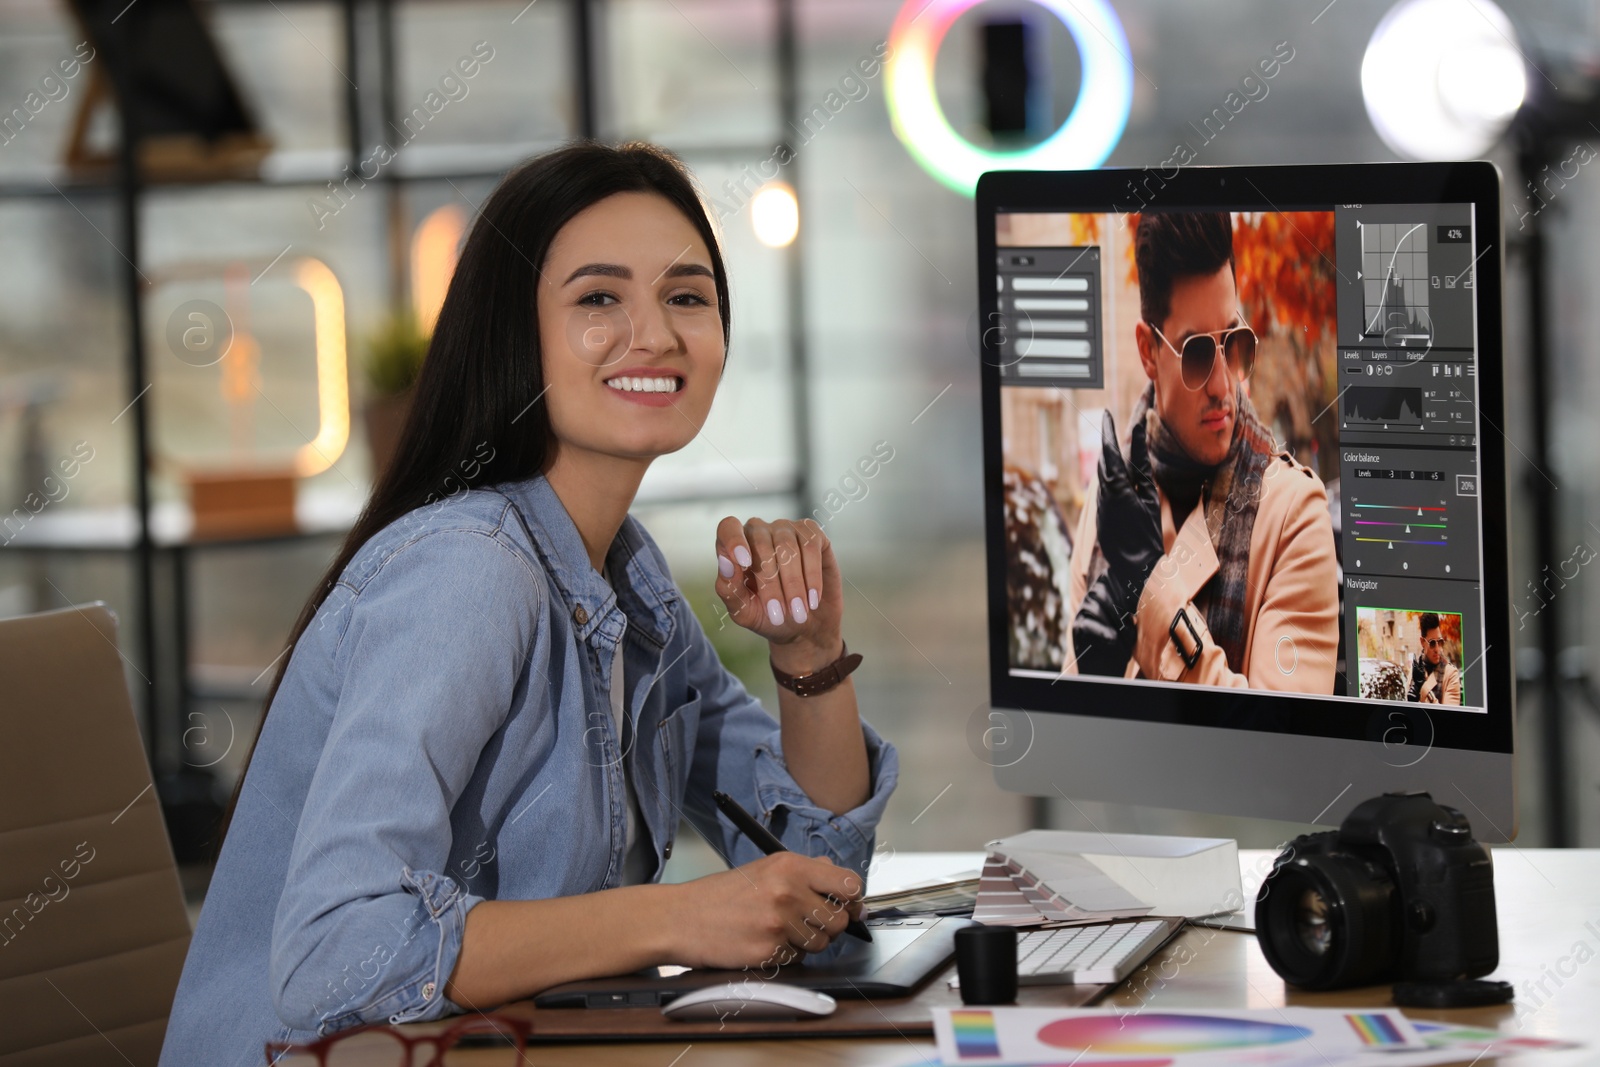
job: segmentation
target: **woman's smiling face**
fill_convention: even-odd
[[[710,253],[693,224],[668,199],[653,193],[631,192],[612,195],[580,212],[561,229],[549,249],[537,286],[537,307],[547,408],[557,447],[647,460],[683,448],[699,431],[707,418],[724,362],[724,340]]]

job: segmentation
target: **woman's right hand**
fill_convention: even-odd
[[[805,952],[820,951],[843,932],[849,920],[860,916],[863,879],[853,872],[825,860],[782,851],[739,867],[674,886],[677,896],[666,918],[674,925],[672,962],[686,966],[734,969],[784,965]]]

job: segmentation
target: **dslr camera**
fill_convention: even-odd
[[[1396,981],[1445,982],[1476,978],[1494,970],[1498,962],[1498,939],[1491,856],[1472,836],[1467,819],[1458,810],[1435,803],[1428,793],[1392,793],[1366,801],[1355,808],[1337,830],[1297,836],[1276,859],[1257,896],[1256,932],[1266,960],[1286,982],[1312,991]]]

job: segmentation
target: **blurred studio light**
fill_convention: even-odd
[[[1124,28],[1110,0],[1038,0],[1038,4],[1054,14],[1072,36],[1081,58],[1080,93],[1065,121],[1050,135],[1030,146],[1009,150],[983,148],[970,142],[950,125],[935,92],[934,69],[941,42],[958,17],[985,0],[905,0],[890,31],[884,71],[886,102],[894,130],[911,155],[935,178],[964,196],[972,196],[981,173],[991,170],[1096,168],[1104,162],[1120,139],[1132,109],[1134,68]],[[988,61],[1015,62],[1017,44],[1027,45],[1020,34],[1008,44],[1001,35],[985,40],[985,93],[991,103],[1010,92],[1048,89],[1047,64],[1003,77]],[[1007,47],[1013,52],[1010,61],[1003,58]],[[988,119],[1002,118],[991,110]]]
[[[752,225],[756,238],[770,248],[782,248],[791,244],[797,235],[799,223],[798,203],[792,187],[782,181],[773,181],[759,188],[750,203]]]
[[[468,220],[464,210],[453,202],[441,206],[426,217],[418,226],[412,237],[410,256],[413,307],[419,326],[425,334],[431,334],[455,269]]]
[[[1418,161],[1480,157],[1501,135],[1523,103],[1527,87],[1525,64],[1510,19],[1489,0],[1401,0],[1381,19],[1366,49],[1361,72],[1363,97],[1372,124],[1384,142],[1398,154]]]
[[[319,420],[316,437],[297,450],[294,463],[296,472],[300,477],[309,477],[328,469],[343,452],[348,442],[350,429],[345,304],[342,288],[333,272],[321,260],[305,257],[295,264],[294,282],[307,293],[313,305]]]

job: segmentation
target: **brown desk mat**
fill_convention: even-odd
[[[740,1020],[676,1021],[662,1015],[659,1007],[621,1008],[537,1008],[530,999],[505,1006],[501,1012],[528,1020],[532,1025],[531,1043],[650,1041],[808,1037],[929,1036],[933,1032],[930,1007],[963,1007],[958,990],[950,990],[945,983],[954,973],[953,962],[911,997],[889,999],[839,999],[837,1010],[828,1016],[802,1020]],[[1021,988],[1017,1003],[1024,1006],[1082,1007],[1090,1004],[1110,989],[1108,985],[1053,985]]]

